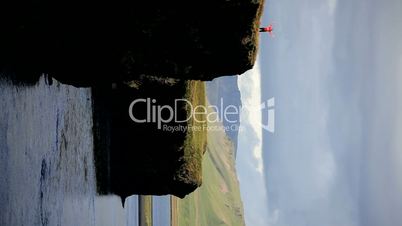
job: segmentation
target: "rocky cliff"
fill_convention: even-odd
[[[200,121],[205,120],[198,116],[194,116],[194,106],[205,106],[205,91],[204,82],[175,80],[144,77],[128,85],[98,87],[93,89],[94,132],[95,138],[95,157],[98,191],[102,194],[112,193],[121,196],[124,202],[125,197],[135,194],[150,195],[164,195],[171,194],[182,198],[200,186],[202,182],[202,156],[206,149],[206,122],[196,122],[195,118]],[[187,101],[175,101],[184,99]]]
[[[259,21],[262,8],[263,0],[211,0],[192,2],[155,0],[150,2],[122,1],[105,2],[97,1],[60,1],[56,2],[48,0],[30,1],[17,1],[14,6],[1,6],[0,23],[1,38],[0,43],[0,70],[22,79],[33,81],[43,73],[47,73],[65,83],[81,86],[95,85],[103,82],[118,81],[130,81],[141,75],[148,75],[186,79],[209,80],[217,76],[240,74],[252,68],[257,50]]]
[[[35,83],[42,74],[47,74],[61,82],[78,86],[93,86],[94,128],[98,186],[101,193],[114,193],[124,197],[133,194],[152,194],[156,195],[171,194],[184,197],[202,184],[202,155],[205,148],[206,133],[171,132],[156,129],[154,123],[135,123],[129,118],[128,109],[131,102],[136,99],[153,98],[162,105],[173,106],[175,99],[186,98],[196,105],[205,105],[205,87],[188,80],[210,80],[219,76],[240,74],[253,67],[258,45],[258,30],[263,0],[209,0],[192,2],[155,0],[151,2],[142,2],[117,0],[112,2],[64,0],[60,1],[40,0],[34,1],[22,0],[6,6],[0,5],[0,75],[11,77],[19,81]],[[177,110],[181,116],[187,116],[186,105]],[[188,122],[182,124],[173,122],[169,125],[188,127]],[[142,119],[147,112],[143,110],[137,112]],[[111,87],[112,82],[118,86]]]

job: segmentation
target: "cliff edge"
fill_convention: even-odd
[[[257,50],[259,21],[262,13],[263,0],[210,0],[188,3],[180,1],[168,1],[158,0],[150,2],[122,1],[105,2],[97,1],[60,1],[42,0],[38,1],[19,1],[18,5],[2,7],[0,18],[0,28],[2,35],[0,43],[0,70],[7,74],[33,82],[43,73],[48,74],[62,82],[79,86],[87,86],[105,82],[130,81],[142,75],[200,80],[208,80],[225,75],[241,74],[253,67]]]

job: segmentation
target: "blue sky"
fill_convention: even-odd
[[[242,76],[239,82],[243,102],[275,98],[275,133],[259,132],[257,119],[266,120],[266,114],[242,114],[242,124],[245,128],[239,135],[237,166],[248,225],[305,226],[342,226],[400,225],[402,221],[402,135],[402,23],[402,2],[397,0],[372,1],[342,0],[304,0],[298,1],[283,0],[279,1],[267,1],[262,24],[274,23],[275,39],[262,34],[260,41],[260,56],[256,67]],[[260,96],[254,91],[259,84],[261,91]]]

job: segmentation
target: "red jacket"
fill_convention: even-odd
[[[269,25],[269,26],[261,28],[261,31],[264,32],[272,32],[273,30],[273,29],[272,25]]]

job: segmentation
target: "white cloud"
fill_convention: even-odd
[[[262,120],[261,109],[261,78],[260,61],[258,60],[252,70],[250,70],[239,77],[238,83],[241,94],[242,105],[241,116],[241,127],[250,126],[256,134],[258,141],[252,152],[255,159],[257,163],[256,168],[259,173],[263,174],[263,168],[262,141],[262,131],[261,124]],[[240,131],[240,135],[247,136],[247,134],[242,134]]]
[[[237,158],[237,163],[238,175],[240,183],[240,189],[245,212],[245,220],[247,225],[260,226],[266,226],[268,221],[267,216],[268,211],[267,204],[267,198],[265,182],[262,147],[262,133],[261,122],[262,118],[260,109],[261,97],[261,79],[260,62],[258,59],[253,69],[245,73],[239,77],[238,83],[241,94],[242,103],[243,107],[240,115],[241,129],[239,132]]]

